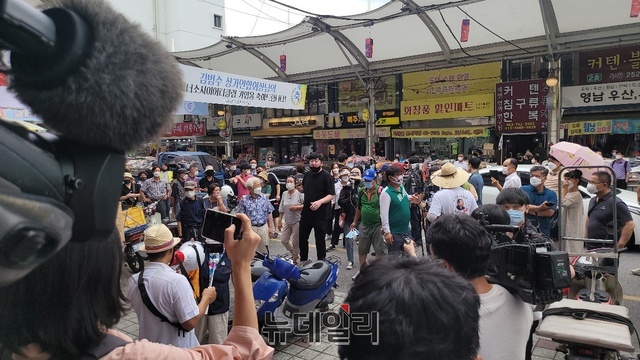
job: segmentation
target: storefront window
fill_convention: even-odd
[[[313,85],[308,87],[307,94],[307,106],[306,106],[309,115],[313,115],[324,114],[326,106],[325,91],[325,85]]]

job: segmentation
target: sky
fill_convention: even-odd
[[[278,32],[286,29],[301,22],[305,15],[292,9],[288,13],[286,8],[269,0],[225,0],[226,32],[227,36],[255,36]],[[363,13],[369,9],[375,9],[385,4],[389,0],[278,0],[279,2],[296,7],[300,9],[319,14],[342,15],[351,15]]]

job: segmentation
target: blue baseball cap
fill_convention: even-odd
[[[363,176],[363,180],[367,181],[371,181],[376,178],[376,173],[374,169],[366,169]]]

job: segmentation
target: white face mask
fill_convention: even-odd
[[[291,191],[292,190],[295,188],[295,184],[293,183],[287,183],[286,186],[287,190]]]
[[[587,191],[592,194],[596,194],[598,191],[597,186],[595,184],[589,183],[586,188]]]
[[[458,161],[461,162],[465,159],[462,157],[458,157]]]
[[[530,180],[530,184],[534,187],[536,187],[542,184],[542,180],[536,177],[531,177]]]
[[[347,181],[348,183],[349,177],[349,176],[341,176],[341,181],[346,183]]]
[[[262,187],[255,187],[253,190],[255,194],[261,194],[262,192]]]
[[[573,182],[569,180],[568,183],[568,187],[566,187],[570,190],[574,187],[574,183]]]
[[[616,157],[617,160],[619,160],[623,158],[624,157],[620,154],[617,154]]]
[[[155,172],[153,173],[154,177],[158,178],[156,177],[160,177],[161,173],[159,172]]]
[[[548,163],[548,168],[550,171],[554,171],[557,167],[557,165],[555,163],[551,162]]]
[[[502,173],[505,175],[509,174],[508,173],[508,167],[504,166],[502,168]]]
[[[250,164],[250,165],[252,169],[256,169],[257,165],[258,164],[252,164],[254,163]]]
[[[334,174],[338,174],[339,170],[340,169],[332,169],[332,173]]]
[[[195,191],[186,191],[185,194],[186,197],[191,198],[195,197]]]
[[[235,171],[236,170],[236,166],[234,165],[235,166],[231,166],[228,168],[232,171]]]

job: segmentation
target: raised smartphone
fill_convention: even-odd
[[[209,239],[223,243],[224,241],[224,232],[231,224],[235,224],[236,228],[234,234],[234,239],[241,239],[242,233],[242,223],[239,218],[232,214],[209,209],[206,211],[202,230],[202,236],[207,239]]]

